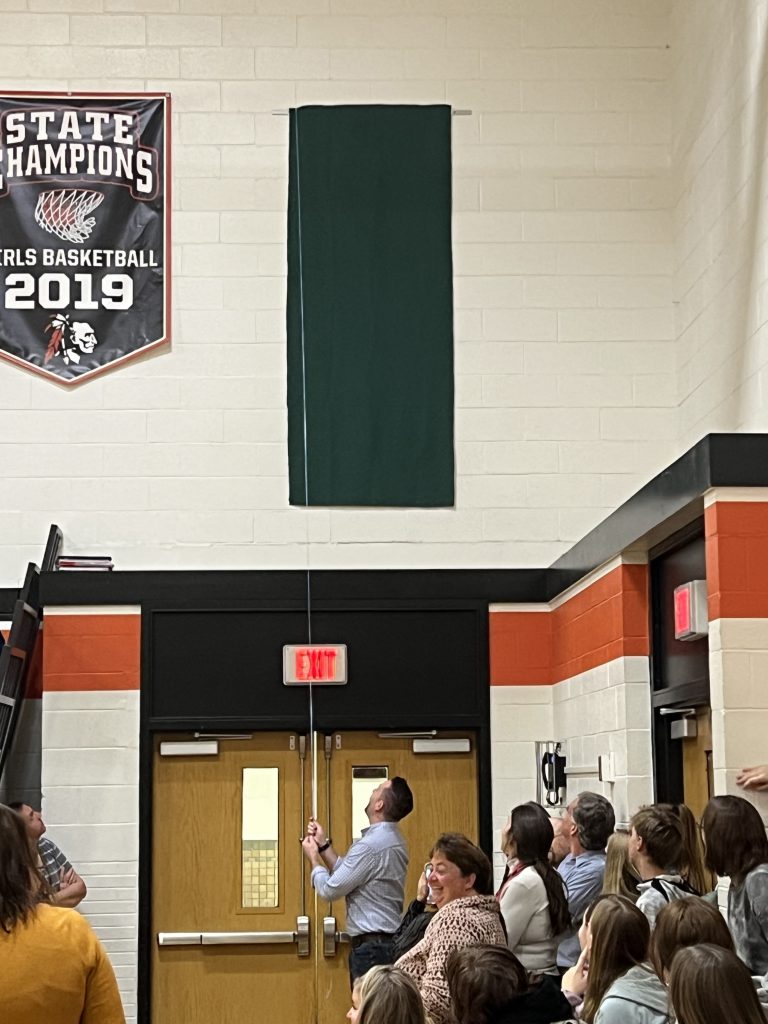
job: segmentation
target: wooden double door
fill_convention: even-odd
[[[458,831],[478,840],[478,795],[476,743],[471,735],[469,752],[413,753],[413,739],[365,732],[343,732],[312,736],[277,732],[217,740],[217,753],[184,753],[176,744],[188,738],[178,735],[157,737],[154,756],[153,819],[151,1017],[153,1024],[238,1024],[266,1020],[273,1024],[339,1024],[349,1006],[344,900],[329,903],[316,898],[300,844],[309,817],[315,810],[339,852],[345,851],[367,823],[363,810],[371,793],[384,779],[399,775],[407,779],[414,795],[415,809],[401,824],[410,854],[405,905],[415,896],[417,882],[434,840],[443,831]]]

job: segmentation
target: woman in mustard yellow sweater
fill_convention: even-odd
[[[0,804],[0,1017],[4,1024],[105,1024],[125,1024],[125,1017],[113,970],[104,949],[85,919],[75,910],[53,906],[39,874],[23,820],[15,811]]]

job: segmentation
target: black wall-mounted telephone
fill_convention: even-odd
[[[545,799],[546,803],[550,806],[558,806],[561,802],[561,790],[564,794],[566,787],[566,756],[559,754],[560,746],[559,742],[555,747],[554,752],[550,751],[545,752],[542,758],[541,767]]]

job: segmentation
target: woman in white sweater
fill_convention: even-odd
[[[512,809],[509,825],[502,835],[503,849],[512,867],[497,896],[506,928],[509,947],[528,972],[557,974],[556,958],[557,938],[570,924],[566,891],[562,878],[549,862],[548,856],[553,834],[549,816],[538,803],[529,802]]]

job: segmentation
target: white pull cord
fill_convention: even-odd
[[[304,293],[303,280],[303,254],[299,136],[299,116],[300,108],[296,107],[294,119],[295,161],[297,208],[300,325],[301,347],[303,436],[306,539],[305,543],[306,563],[307,644],[312,644],[310,545],[308,461],[307,387],[306,374]],[[314,701],[313,686],[310,679],[308,690],[309,724],[311,751],[311,816],[316,819],[318,810],[317,787],[318,768],[317,739],[314,721]]]

